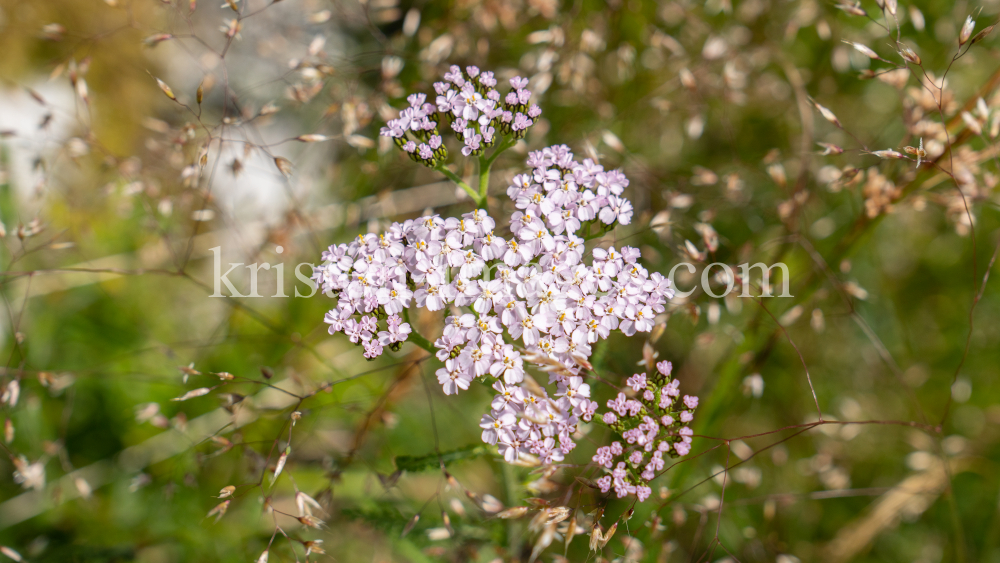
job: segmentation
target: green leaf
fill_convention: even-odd
[[[346,518],[351,520],[364,522],[373,527],[383,531],[390,532],[401,529],[407,523],[408,518],[402,515],[396,507],[388,504],[381,503],[374,506],[345,508],[341,510],[341,514]]]
[[[421,471],[432,467],[437,468],[440,463],[448,464],[457,461],[475,458],[488,453],[484,444],[476,444],[437,454],[435,453],[417,456],[396,456],[395,461],[396,467],[400,470],[404,471],[415,472]]]

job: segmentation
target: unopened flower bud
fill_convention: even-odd
[[[855,42],[843,41],[846,43],[853,46],[855,50],[856,50],[867,56],[872,59],[878,59],[879,57],[877,53],[870,48],[863,44]]]
[[[906,61],[913,64],[920,65],[921,63],[921,59],[913,50],[906,46],[903,46],[901,49],[900,54]]]
[[[969,40],[975,27],[975,22],[972,17],[973,16],[968,16],[960,32],[959,37],[959,45],[962,46]]]

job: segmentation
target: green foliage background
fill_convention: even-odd
[[[690,2],[595,1],[255,2],[241,7],[244,27],[222,63],[209,66],[202,47],[223,50],[227,39],[216,28],[236,13],[207,1],[189,15],[188,2],[0,0],[0,95],[12,104],[29,88],[68,87],[70,103],[53,111],[71,124],[40,146],[18,130],[2,137],[0,211],[7,233],[0,249],[4,383],[20,380],[21,402],[2,411],[17,431],[0,463],[0,542],[32,561],[255,561],[268,544],[277,521],[293,539],[324,539],[325,561],[528,560],[535,538],[523,520],[499,521],[475,504],[487,494],[512,507],[538,495],[559,505],[560,494],[526,493],[523,485],[540,477],[524,468],[506,469],[480,441],[476,423],[491,398],[485,387],[445,399],[432,378],[437,362],[415,347],[368,364],[345,339],[329,337],[321,320],[333,302],[325,298],[211,299],[212,243],[188,246],[195,234],[242,228],[266,216],[263,236],[215,240],[240,246],[242,262],[284,262],[286,292],[306,288],[292,274],[294,264],[317,261],[321,249],[370,229],[370,205],[442,179],[398,154],[345,142],[350,134],[377,140],[383,104],[399,108],[410,91],[427,91],[449,62],[518,71],[552,85],[536,95],[545,117],[526,140],[531,151],[557,142],[600,153],[604,166],[624,168],[637,218],[611,238],[640,248],[650,270],[664,272],[685,259],[685,239],[704,249],[696,223],[711,223],[722,242],[707,262],[786,262],[793,298],[717,300],[699,293],[672,311],[655,350],[675,364],[685,392],[702,396],[695,428],[699,436],[743,439],[758,454],[742,466],[759,470],[759,483],[727,480],[721,518],[722,468],[736,461],[723,442],[697,437],[695,452],[721,446],[672,469],[657,482],[668,489],[623,521],[601,557],[667,561],[696,560],[829,561],[859,526],[881,530],[850,553],[854,561],[1000,561],[1000,383],[1000,288],[983,281],[998,241],[997,165],[988,138],[962,137],[961,106],[982,96],[993,108],[1000,51],[991,35],[952,65],[947,78],[957,104],[945,117],[953,135],[981,157],[969,199],[975,233],[956,228],[955,186],[937,167],[863,154],[858,140],[872,150],[918,144],[907,123],[907,94],[882,81],[857,78],[862,68],[889,68],[851,51],[841,40],[862,42],[899,62],[879,25],[822,2],[761,0]],[[199,183],[182,182],[181,169],[197,161],[206,132],[237,107],[249,118],[272,99],[282,111],[259,122],[263,145],[311,132],[331,135],[330,143],[275,145],[261,166],[246,166],[227,200],[211,186],[231,171],[231,155]],[[994,21],[998,5],[916,1],[926,23],[916,27],[909,3],[899,9],[902,36],[937,77],[950,65],[964,17],[977,14],[977,32]],[[877,169],[907,190],[891,212],[868,218],[861,185],[832,190],[818,178],[826,165]],[[327,36],[318,94],[307,100],[288,99],[287,87],[306,83],[286,60],[300,58],[315,35]],[[952,465],[950,478],[888,517],[876,505],[908,478],[931,475],[943,457]],[[615,382],[636,372],[643,340],[612,339],[594,355],[597,369]],[[265,500],[293,512],[295,487],[324,503],[326,524],[316,531],[263,511]],[[255,175],[268,176],[295,197],[276,215],[255,209],[239,186]],[[134,468],[124,452],[177,429],[190,442],[162,460]],[[807,366],[825,419],[913,421],[924,428],[884,423],[771,432],[817,419],[802,363]],[[42,493],[26,491],[12,480],[16,456],[44,461],[49,485]],[[490,213],[508,215],[501,190],[523,161],[513,150],[497,162]],[[193,431],[195,420],[236,402],[240,429],[220,424],[211,440]],[[301,411],[285,473],[272,490],[268,473],[287,442],[291,411]],[[16,186],[15,153],[38,158],[41,185]],[[312,396],[272,409],[261,395],[272,384]],[[87,62],[88,104],[71,94],[70,64]],[[277,535],[270,561],[302,560],[304,548]],[[89,466],[95,470],[90,499],[61,476]],[[239,486],[219,523],[205,517],[224,486]],[[157,402],[171,431],[135,419],[138,407]],[[238,378],[205,397],[172,403],[188,390],[220,384],[216,371]],[[150,75],[164,78],[200,118],[163,96]],[[596,559],[582,536],[565,553],[571,562]],[[783,218],[778,206],[799,191],[808,195],[792,219]],[[296,167],[287,181],[269,164],[271,156],[286,156]],[[714,36],[729,42],[723,56],[707,58],[703,47]],[[426,532],[442,525],[447,511],[454,537],[436,542]],[[581,518],[606,501],[582,496],[573,500]],[[206,74],[216,80],[198,111],[194,91]],[[606,503],[605,530],[629,507],[614,500]],[[445,216],[468,211],[469,203],[452,199],[434,210]],[[848,134],[823,119],[808,100],[832,109]],[[38,217],[45,229],[22,239],[16,231]],[[818,156],[816,141],[840,145],[843,155]],[[764,379],[759,398],[746,388],[753,373]],[[383,71],[389,55],[403,64],[397,77]],[[787,172],[785,187],[767,169],[778,162]],[[263,295],[273,292],[273,271],[261,273]],[[42,32],[52,22],[66,28],[54,41]],[[559,541],[540,558],[553,561],[565,552]],[[438,329],[433,316],[418,321],[431,338]],[[841,292],[848,281],[865,290],[867,298]],[[201,208],[216,211],[207,223],[190,219]],[[702,135],[688,133],[694,116],[705,119]],[[409,36],[404,21],[419,12],[419,28]],[[81,139],[89,150],[74,154],[68,138]],[[682,68],[693,73],[695,87],[681,85]],[[715,172],[719,181],[704,186],[702,168]],[[739,176],[741,190],[727,189],[728,174]],[[175,36],[150,47],[148,38],[164,33]],[[230,124],[212,134],[226,136],[243,126]],[[572,474],[557,474],[556,483],[573,485]],[[458,484],[443,475],[435,449]],[[831,267],[823,271],[806,244]],[[185,365],[201,372],[181,381]]]

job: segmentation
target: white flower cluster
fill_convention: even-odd
[[[314,270],[313,279],[325,292],[339,297],[337,307],[326,314],[325,322],[330,325],[329,333],[345,332],[352,343],[363,345],[365,350],[364,356],[369,359],[377,358],[386,346],[398,350],[411,331],[410,325],[402,321],[398,314],[410,306],[413,298],[407,269],[402,263],[403,246],[400,234],[392,232],[377,236],[373,234],[361,235],[350,244],[332,245],[322,255],[324,265]],[[388,329],[380,331],[378,322],[384,318]]]
[[[583,224],[598,218],[604,225],[605,230],[615,223],[628,225],[634,212],[631,203],[620,195],[630,182],[620,170],[607,171],[590,159],[585,159],[582,164],[573,160],[573,154],[565,144],[530,153],[527,163],[534,172],[516,176],[506,192],[521,212],[514,214],[511,219],[511,231],[517,234],[526,227],[532,234],[544,226],[553,233],[573,235],[580,230]]]
[[[523,379],[523,363],[518,352],[502,338],[504,333],[514,340],[520,340],[525,350],[545,355],[563,364],[573,375],[579,372],[578,358],[590,357],[591,345],[618,328],[627,335],[652,330],[654,315],[664,311],[665,301],[674,295],[668,279],[657,273],[650,275],[637,261],[640,251],[629,247],[592,250],[590,266],[583,262],[587,253],[583,239],[573,234],[583,225],[591,226],[607,209],[628,182],[619,171],[608,172],[588,159],[582,164],[575,162],[566,146],[558,146],[531,153],[528,162],[537,165],[531,175],[518,175],[508,192],[519,209],[510,217],[511,240],[496,240],[489,249],[494,255],[494,274],[492,280],[464,280],[461,271],[454,282],[455,305],[471,305],[475,313],[447,317],[444,334],[435,344],[447,365],[437,373],[448,394],[467,388],[472,380],[488,372],[512,385]],[[567,221],[562,220],[566,210],[573,210],[575,221],[573,230],[567,230]],[[607,224],[626,219],[625,215],[614,215]]]
[[[620,170],[608,171],[590,159],[577,162],[569,148],[562,144],[528,154],[530,172],[515,176],[507,191],[516,208],[509,220],[509,239],[497,235],[497,223],[482,209],[447,219],[434,215],[392,224],[386,233],[359,236],[353,243],[331,246],[312,276],[325,293],[339,298],[337,307],[325,316],[331,334],[343,331],[373,359],[387,346],[397,350],[412,328],[398,316],[412,306],[448,312],[443,333],[433,344],[443,365],[435,374],[446,395],[468,389],[473,380],[488,377],[497,393],[481,423],[483,441],[497,447],[508,463],[524,454],[537,456],[542,463],[557,463],[576,446],[572,438],[580,421],[590,421],[598,408],[581,376],[594,344],[618,329],[627,336],[652,330],[655,317],[674,294],[670,281],[659,273],[650,273],[639,263],[640,251],[632,247],[586,249],[585,242],[632,220],[633,205],[621,195],[630,182]],[[690,429],[674,427],[690,420],[690,410],[678,414],[672,410],[678,382],[667,383],[669,372],[661,368],[662,377],[628,383],[643,394],[643,401],[627,400],[621,393],[602,420],[633,447],[612,446],[600,449],[594,460],[610,469],[613,457],[629,451],[628,464],[647,463],[641,476],[631,475],[623,462],[601,488],[644,498],[650,493],[643,483],[663,464],[663,454],[682,455],[689,451]],[[513,89],[501,103],[492,73],[454,67],[438,85],[437,111],[450,115],[468,156],[495,142],[495,128],[518,137],[541,111],[528,105],[527,80],[511,79]],[[409,97],[411,106],[381,132],[429,166],[445,154],[436,127],[439,116],[421,94]],[[549,383],[558,385],[554,396],[525,376],[525,361],[549,373]],[[418,146],[406,138],[407,132],[426,142]],[[652,404],[645,396],[652,393],[662,404]]]
[[[625,439],[626,445],[616,442],[598,449],[592,460],[612,473],[597,480],[598,485],[605,494],[613,487],[618,498],[634,493],[640,502],[649,497],[652,489],[647,485],[665,466],[664,455],[675,457],[689,454],[693,431],[687,425],[693,420],[693,410],[698,406],[698,397],[684,395],[680,408],[675,406],[680,396],[678,379],[671,379],[672,365],[669,361],[657,362],[657,372],[647,379],[646,373],[636,374],[625,382],[638,397],[630,400],[623,392],[606,404],[610,410],[603,415],[602,421]]]
[[[559,220],[566,209],[575,209],[578,224],[587,226],[606,213],[628,182],[619,171],[608,172],[590,160],[578,164],[564,145],[532,153],[528,160],[538,164],[531,176],[550,179],[551,184],[524,182],[507,190],[517,196],[514,201],[531,200],[511,217],[509,241],[494,234],[495,222],[483,209],[445,220],[435,215],[393,224],[386,233],[359,236],[353,243],[331,246],[323,255],[324,264],[316,269],[313,276],[324,292],[334,292],[339,298],[338,307],[326,315],[331,334],[344,330],[353,342],[365,344],[367,358],[378,357],[383,347],[404,341],[411,328],[397,316],[412,303],[436,312],[448,305],[471,308],[472,312],[447,317],[443,336],[434,343],[445,366],[437,374],[448,395],[467,388],[472,380],[488,373],[512,385],[523,380],[523,361],[519,352],[503,338],[521,341],[525,350],[543,353],[563,363],[574,374],[580,370],[574,355],[589,358],[592,344],[618,328],[627,335],[651,330],[655,316],[673,294],[669,280],[658,273],[649,274],[638,262],[639,250],[629,247],[592,250],[592,265],[585,264],[585,240],[571,233],[552,234],[567,223]],[[379,320],[386,319],[389,330],[378,331]],[[628,216],[616,214],[609,225]],[[565,190],[562,186],[572,183],[580,188]]]
[[[536,455],[541,463],[549,464],[561,461],[576,446],[571,436],[576,433],[579,420],[590,421],[599,404],[589,400],[590,388],[580,376],[564,377],[559,383],[555,398],[550,398],[542,387],[537,387],[532,391],[520,386],[505,385],[501,380],[494,383],[493,388],[498,392],[491,404],[491,413],[483,416],[480,423],[483,441],[492,445],[499,445],[499,451],[507,462],[514,463],[523,452]]]
[[[511,89],[503,99],[496,87],[497,81],[492,71],[481,72],[476,66],[468,66],[463,70],[455,64],[444,76],[444,81],[435,83],[436,105],[428,102],[425,94],[412,94],[407,99],[410,106],[401,111],[398,118],[391,120],[380,131],[380,135],[389,137],[414,160],[433,168],[448,155],[438,128],[441,115],[449,116],[452,129],[458,139],[463,142],[462,155],[483,155],[485,148],[492,147],[502,134],[517,139],[523,138],[527,130],[542,113],[537,105],[529,105],[531,93],[527,88],[528,80],[518,76],[509,80]]]

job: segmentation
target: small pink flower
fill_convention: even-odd
[[[616,467],[612,472],[612,476],[617,480],[623,480],[627,476],[627,472],[625,468],[625,462],[619,462]]]
[[[607,468],[611,468],[613,459],[611,452],[609,447],[605,446],[597,449],[596,454],[592,457],[592,461]]]
[[[635,493],[637,497],[640,502],[644,501],[651,495],[652,489],[646,486],[641,486],[637,487]]]
[[[661,470],[664,466],[664,461],[662,458],[662,454],[659,450],[653,453],[653,457],[649,464],[645,467],[647,471],[653,472]]]
[[[628,409],[628,401],[623,393],[619,393],[615,400],[609,400],[607,403],[607,407],[614,410],[620,416],[625,416]]]
[[[642,409],[642,404],[638,401],[632,400],[628,400],[626,406],[627,410],[628,409],[630,416],[637,416]]]
[[[680,395],[679,388],[680,380],[673,380],[665,387],[662,391],[671,397],[677,397]]]
[[[371,340],[364,343],[364,357],[370,359],[376,358],[382,354],[383,348],[382,344],[377,340]]]
[[[612,478],[609,476],[605,476],[596,480],[597,485],[600,487],[602,493],[606,493],[610,490],[612,483]]]
[[[629,378],[626,383],[636,392],[646,388],[647,382],[645,373],[640,374],[636,374]]]

